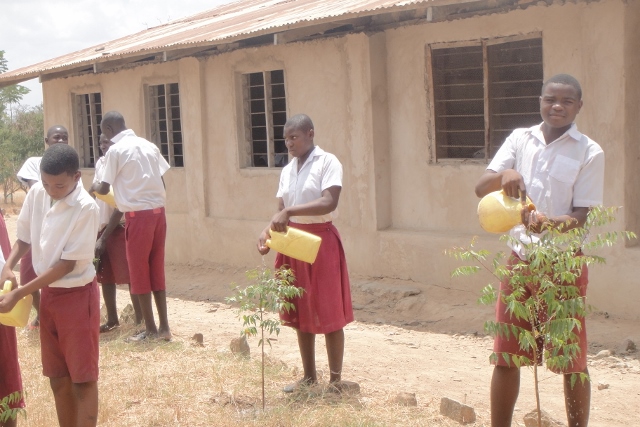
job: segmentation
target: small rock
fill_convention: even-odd
[[[241,355],[245,357],[250,357],[250,348],[245,335],[240,337],[233,339],[230,344],[230,349],[233,354]]]
[[[602,390],[610,388],[608,383],[605,383],[599,382],[597,386],[598,390]]]
[[[401,392],[391,400],[392,403],[403,406],[412,407],[417,407],[417,401],[415,393]]]
[[[201,333],[197,333],[192,336],[192,340],[198,345],[203,346],[203,334]]]
[[[472,423],[476,421],[476,416],[474,408],[456,401],[446,397],[442,397],[440,405],[440,414],[447,417],[459,422],[463,424]]]
[[[354,310],[361,310],[365,308],[365,305],[361,304],[357,304],[355,303],[351,305]]]
[[[541,411],[541,415],[542,427],[563,427],[564,424],[552,418],[549,414],[544,411]],[[525,427],[538,427],[538,414],[537,410],[533,410],[524,416],[524,421]]]
[[[594,358],[597,359],[601,359],[603,358],[612,356],[613,352],[610,350],[602,350],[596,354]]]
[[[132,304],[128,303],[122,311],[120,315],[119,322],[122,324],[130,323],[134,323],[135,321],[135,312],[133,308]]]
[[[626,341],[625,339],[624,345],[626,352],[631,353],[635,352],[637,351],[637,347],[635,343],[632,340],[628,339]]]
[[[207,313],[213,313],[218,311],[218,307],[215,307],[211,308],[208,310],[207,309]]]

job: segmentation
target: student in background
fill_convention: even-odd
[[[119,322],[116,301],[116,284],[129,284],[130,280],[126,252],[124,217],[122,212],[99,199],[95,199],[100,209],[100,230],[95,248],[95,255],[98,260],[97,273],[97,279],[102,287],[102,293],[107,313],[107,322],[99,327],[101,333],[112,331],[119,326]],[[95,165],[94,183],[100,182],[104,171],[104,158],[112,143],[103,133],[100,137],[100,146],[103,156],[98,159]],[[143,321],[137,296],[130,293],[131,300],[135,315],[135,324],[138,325]]]
[[[30,188],[36,183],[40,181],[40,164],[42,157],[30,157],[25,162],[17,174],[18,180],[29,188]],[[47,148],[57,143],[68,144],[68,131],[64,126],[58,125],[49,127],[45,141]],[[26,284],[36,277],[32,264],[32,255],[30,250],[20,259],[20,281],[22,285]],[[36,316],[28,326],[29,330],[39,327],[39,312],[40,292],[38,291],[33,293],[33,306],[36,312]]]
[[[164,263],[166,232],[166,217],[165,213],[166,193],[162,176],[170,167],[155,144],[136,136],[134,132],[126,127],[124,117],[115,110],[104,114],[101,124],[101,128],[105,136],[114,143],[105,156],[105,167],[101,182],[93,184],[91,191],[105,195],[113,184],[116,203],[120,211],[125,212],[126,250],[130,276],[131,293],[137,295],[145,324],[145,330],[129,338],[133,342],[154,338],[168,340],[172,337],[168,322]],[[152,294],[158,314],[159,326],[155,323],[152,304]]]

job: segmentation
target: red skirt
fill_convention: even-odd
[[[5,397],[14,392],[22,392],[23,390],[21,375],[18,357],[16,333],[14,327],[0,325],[0,399]],[[24,407],[24,399],[19,399],[21,400],[10,405],[11,408],[20,408]]]
[[[311,264],[288,257],[278,253],[275,262],[276,269],[286,264],[292,269],[296,279],[294,284],[305,290],[302,297],[293,300],[296,309],[289,312],[281,313],[280,317],[284,324],[306,333],[325,334],[339,330],[354,320],[349,279],[345,255],[339,234],[335,226],[330,222],[325,223],[309,224],[288,223],[291,226],[306,231],[321,237],[322,241],[315,263]]]

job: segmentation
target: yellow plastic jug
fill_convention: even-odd
[[[523,206],[519,199],[515,199],[508,196],[501,190],[486,194],[479,203],[477,211],[481,227],[486,231],[493,233],[503,233],[508,231],[515,226],[522,223],[521,213],[524,208],[530,211],[536,210],[535,206],[527,196],[527,204]]]
[[[113,187],[111,187],[109,192],[105,195],[100,194],[96,192],[94,193],[97,198],[103,201],[113,208],[116,208],[115,198],[113,190]]]
[[[284,255],[312,264],[316,259],[321,243],[322,239],[318,236],[293,227],[288,227],[285,233],[270,230],[271,238],[266,241],[266,245],[270,248]]]
[[[0,323],[7,326],[16,327],[23,327],[27,325],[32,305],[32,295],[27,295],[19,301],[11,311],[7,313],[0,313]],[[12,286],[12,281],[5,281],[3,289],[0,291],[0,295],[10,293]]]

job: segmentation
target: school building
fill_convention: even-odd
[[[281,132],[287,116],[304,111],[314,119],[317,145],[337,155],[345,168],[338,222],[352,274],[388,277],[478,290],[488,282],[487,276],[452,280],[449,273],[458,263],[443,254],[444,249],[467,244],[478,234],[478,247],[505,251],[497,236],[482,232],[477,220],[474,186],[496,149],[513,128],[540,123],[538,97],[543,80],[559,72],[575,75],[583,85],[584,106],[576,121],[580,130],[601,144],[606,154],[606,206],[624,206],[613,229],[640,232],[640,143],[640,80],[634,77],[640,67],[640,0],[243,0],[1,75],[0,86],[37,78],[43,82],[45,125],[64,124],[70,128],[70,143],[81,153],[85,183],[90,181],[97,154],[100,116],[108,110],[120,110],[135,133],[157,143],[173,168],[166,174],[168,224],[167,261],[184,262],[201,259],[251,268],[262,263],[256,248],[257,237],[277,208],[276,193],[281,167],[289,160]],[[636,240],[600,252],[608,264],[591,268],[590,302],[613,315],[638,320],[640,245]]]

